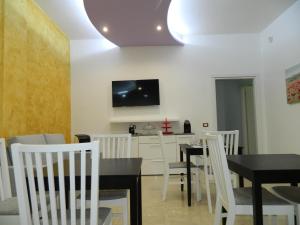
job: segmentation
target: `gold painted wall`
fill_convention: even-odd
[[[2,113],[3,99],[3,37],[4,39],[3,35],[4,31],[3,25],[4,20],[3,11],[3,0],[0,0],[0,138],[3,134],[3,119]]]
[[[4,39],[4,43],[2,52],[3,56],[3,81],[2,118],[3,123],[2,133],[5,137],[25,134],[46,133],[64,133],[67,141],[70,142],[70,122],[71,118],[70,113],[70,56],[69,39],[60,30],[36,4],[33,0],[2,0],[4,3],[4,33],[1,33]]]

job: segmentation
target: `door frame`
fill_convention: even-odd
[[[259,154],[267,153],[266,129],[263,115],[264,109],[264,100],[260,85],[258,76],[254,75],[246,76],[242,75],[220,76],[216,75],[211,77],[212,87],[212,100],[211,98],[212,103],[213,121],[215,121],[215,123],[212,127],[214,128],[212,129],[217,129],[217,114],[216,93],[216,80],[245,79],[249,79],[253,80],[254,102],[255,111],[256,125],[255,123],[256,130],[257,150]]]

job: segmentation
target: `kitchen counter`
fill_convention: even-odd
[[[132,135],[133,137],[146,136],[155,136],[158,134],[156,133],[151,133],[147,134],[139,133],[134,133],[136,134]],[[165,134],[166,136],[173,135],[196,135],[193,133],[174,133],[170,134]]]

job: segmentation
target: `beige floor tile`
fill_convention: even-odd
[[[143,225],[213,225],[213,214],[209,214],[207,204],[206,193],[204,183],[201,184],[202,194],[202,200],[196,203],[194,195],[192,198],[192,206],[188,208],[187,203],[186,191],[182,192],[181,193],[179,185],[169,185],[169,187],[166,201],[162,201],[161,197],[161,193],[163,181],[162,176],[142,176],[142,201]],[[237,216],[235,225],[252,225],[252,216]],[[287,224],[285,217],[280,217],[277,224],[282,225]],[[120,219],[113,219],[113,225],[120,225],[122,224]],[[211,185],[213,194],[212,198],[213,206],[215,201],[214,190],[213,184]],[[271,219],[265,218],[270,222],[265,224],[271,224]]]

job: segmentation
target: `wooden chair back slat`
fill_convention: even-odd
[[[91,140],[94,141],[96,140],[100,142],[101,150],[103,159],[104,158],[130,158],[131,154],[131,135],[129,134],[93,134],[95,135],[91,135]]]
[[[44,183],[43,168],[42,164],[41,153],[38,152],[34,153],[34,154],[36,165],[35,165],[36,167],[38,182],[39,197],[40,201],[39,201],[41,209],[43,225],[49,225],[49,221],[48,214],[46,196]]]
[[[53,161],[52,154],[50,153],[46,153],[47,170],[48,174],[49,191],[50,199],[51,215],[52,225],[58,225],[57,210],[57,204],[55,190],[54,174],[53,167]]]
[[[11,198],[12,196],[11,186],[10,179],[8,164],[7,157],[7,152],[6,148],[5,139],[4,138],[0,138],[0,169],[1,167],[0,174],[0,200],[2,201],[8,198]]]
[[[224,141],[224,148],[227,156],[228,155],[234,155],[238,154],[239,133],[239,131],[237,130],[233,130],[231,131],[207,131],[207,133],[214,135],[221,135]]]
[[[216,135],[207,134],[207,140],[209,148],[209,152],[212,166],[214,171],[215,180],[216,184],[217,194],[220,198],[222,202],[223,206],[228,207],[231,205],[235,204],[234,199],[233,190],[231,180],[231,176],[228,167],[225,150],[223,137],[220,134]]]
[[[92,142],[90,143],[54,145],[31,145],[13,144],[12,149],[15,175],[20,216],[20,221],[22,225],[51,225],[76,225],[80,219],[80,225],[98,225],[99,169],[99,142]],[[87,199],[92,203],[89,207],[86,207],[86,166],[91,166],[91,199]],[[80,175],[80,184],[81,191],[80,202],[80,218],[77,217],[76,200],[76,180],[78,175]],[[70,205],[68,212],[66,206],[66,187],[69,191]],[[88,224],[86,221],[86,208],[90,209],[90,219]],[[86,152],[90,150],[91,163],[87,164]],[[80,174],[79,174],[79,168],[76,168],[77,160],[80,160]],[[59,207],[57,207],[57,191],[59,194]]]
[[[74,152],[70,152],[69,155],[69,167],[70,185],[70,201],[71,219],[71,224],[76,224],[76,199],[75,182],[75,154]]]
[[[81,182],[80,186],[81,188],[81,192],[80,196],[81,196],[80,202],[81,208],[80,212],[81,218],[81,225],[85,225],[86,212],[85,207],[86,209],[86,200],[85,202],[86,196],[86,176],[81,176]],[[83,150],[80,154],[81,159],[80,164],[81,174],[86,174],[86,163],[85,165],[86,159],[86,152],[84,151]]]
[[[29,153],[25,153],[25,159],[27,167],[27,173],[29,185],[30,191],[30,198],[32,206],[33,220],[34,225],[38,225],[40,224],[39,215],[37,195],[35,184],[34,176],[34,172],[32,160],[32,155]]]

